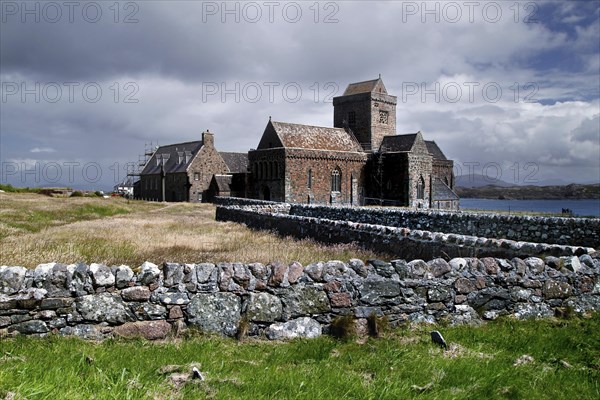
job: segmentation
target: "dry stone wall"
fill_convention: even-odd
[[[263,202],[249,199],[227,198],[220,198],[215,202],[219,205],[230,206],[280,204],[280,211],[292,215],[332,220],[353,222],[435,232],[451,233],[455,234],[529,242],[591,247],[600,248],[600,218],[571,218],[504,215],[432,210],[423,211],[390,208],[328,206]]]
[[[218,206],[216,210],[216,219],[220,221],[230,221],[242,223],[251,228],[276,232],[281,235],[299,238],[312,238],[323,243],[356,243],[363,247],[404,259],[431,259],[439,257],[451,258],[458,257],[494,257],[505,258],[552,255],[557,256],[581,255],[594,252],[593,248],[517,241],[479,237],[450,233],[434,232],[390,226],[294,215],[288,214],[290,206],[282,203],[266,203],[264,204],[237,206]]]
[[[0,266],[0,336],[20,334],[43,336],[51,334],[70,335],[96,340],[115,336],[160,339],[175,335],[192,326],[206,332],[235,335],[242,319],[249,321],[249,334],[274,339],[318,336],[328,331],[330,323],[340,315],[352,315],[359,321],[372,315],[386,316],[392,325],[410,322],[478,323],[506,314],[517,318],[548,317],[567,311],[583,312],[600,309],[600,258],[586,254],[579,256],[514,259],[484,258],[455,258],[449,261],[443,259],[384,262],[373,260],[365,264],[361,260],[318,262],[305,266],[299,264],[221,263],[184,264],[168,263],[158,266],[146,261],[135,273],[129,266],[43,264],[32,270],[16,266]]]
[[[575,218],[520,216],[444,211],[417,211],[386,208],[367,208],[331,207],[294,204],[290,206],[290,214],[304,216],[373,224],[379,224],[388,226],[469,235],[492,238],[503,238],[518,241],[570,245],[577,246],[600,247],[600,218]]]

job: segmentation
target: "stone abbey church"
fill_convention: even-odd
[[[396,97],[388,94],[380,76],[378,79],[350,84],[342,95],[333,99],[334,113],[333,128],[288,123],[269,120],[256,149],[245,153],[217,152],[214,143],[214,135],[207,131],[202,134],[202,140],[158,147],[146,163],[135,187],[135,197],[143,199],[165,201],[210,201],[216,196],[230,196],[296,203],[406,206],[415,208],[458,209],[458,197],[454,191],[453,161],[447,159],[435,142],[425,140],[421,132],[396,135]]]

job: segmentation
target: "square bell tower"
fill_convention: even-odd
[[[333,97],[334,115],[334,127],[350,129],[366,152],[378,151],[384,136],[396,135],[396,111],[397,97],[388,94],[380,75],[378,79],[349,84],[342,96]]]

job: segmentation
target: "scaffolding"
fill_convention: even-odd
[[[155,145],[154,142],[145,143],[144,153],[139,155],[137,163],[132,162],[127,164],[127,176],[132,178],[134,180],[141,175],[142,172],[145,167],[156,151],[159,148],[158,141]]]

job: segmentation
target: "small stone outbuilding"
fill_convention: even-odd
[[[202,202],[205,198],[211,181],[215,175],[234,173],[235,174],[243,173],[244,177],[247,164],[247,153],[219,153],[214,146],[214,134],[207,130],[202,135],[202,140],[161,146],[156,149],[142,170],[135,197],[146,200],[175,202],[179,201]],[[236,192],[236,196],[246,192],[242,188],[242,192]]]

